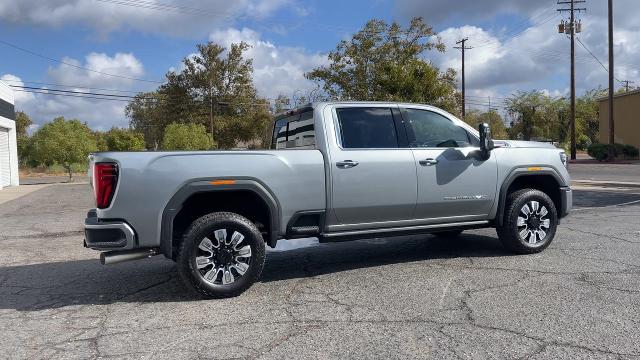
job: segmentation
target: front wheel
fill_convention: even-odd
[[[237,296],[249,288],[260,276],[264,266],[265,256],[265,243],[260,232],[251,221],[235,213],[219,212],[206,215],[194,221],[186,231],[177,258],[178,274],[187,287],[208,298],[225,298]]]
[[[502,225],[497,227],[497,231],[499,238],[505,247],[514,252],[520,254],[530,254],[540,252],[550,245],[555,235],[557,227],[558,221],[557,211],[553,202],[548,195],[538,190],[532,189],[523,189],[510,194],[507,201]]]

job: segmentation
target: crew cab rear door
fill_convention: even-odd
[[[336,106],[332,111],[334,136],[329,146],[330,152],[331,198],[335,219],[328,219],[330,225],[349,225],[341,229],[353,229],[383,226],[393,221],[412,219],[417,194],[416,168],[411,150],[406,147],[406,135],[397,106],[373,105],[369,106],[345,104]]]
[[[401,110],[406,128],[409,145],[413,153],[417,170],[418,195],[415,215],[416,219],[429,219],[433,222],[452,222],[483,219],[489,214],[496,195],[497,165],[494,154],[487,158],[480,151],[478,138],[451,120],[446,114],[421,108],[403,107]]]

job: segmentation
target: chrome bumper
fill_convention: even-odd
[[[99,250],[122,250],[133,249],[135,244],[135,233],[132,227],[128,224],[122,221],[103,221],[98,219],[95,209],[88,212],[84,227],[85,233],[84,245],[89,248]]]

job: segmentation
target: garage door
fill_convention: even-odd
[[[9,136],[8,129],[0,128],[0,184],[2,187],[9,186],[11,177],[10,168]]]

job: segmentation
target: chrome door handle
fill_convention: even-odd
[[[429,159],[421,160],[419,161],[420,165],[427,166],[432,166],[437,164],[438,162],[438,160],[431,158],[427,158]]]
[[[359,163],[359,162],[351,160],[346,160],[338,162],[337,161],[336,166],[339,168],[345,169],[352,168],[358,165]]]

